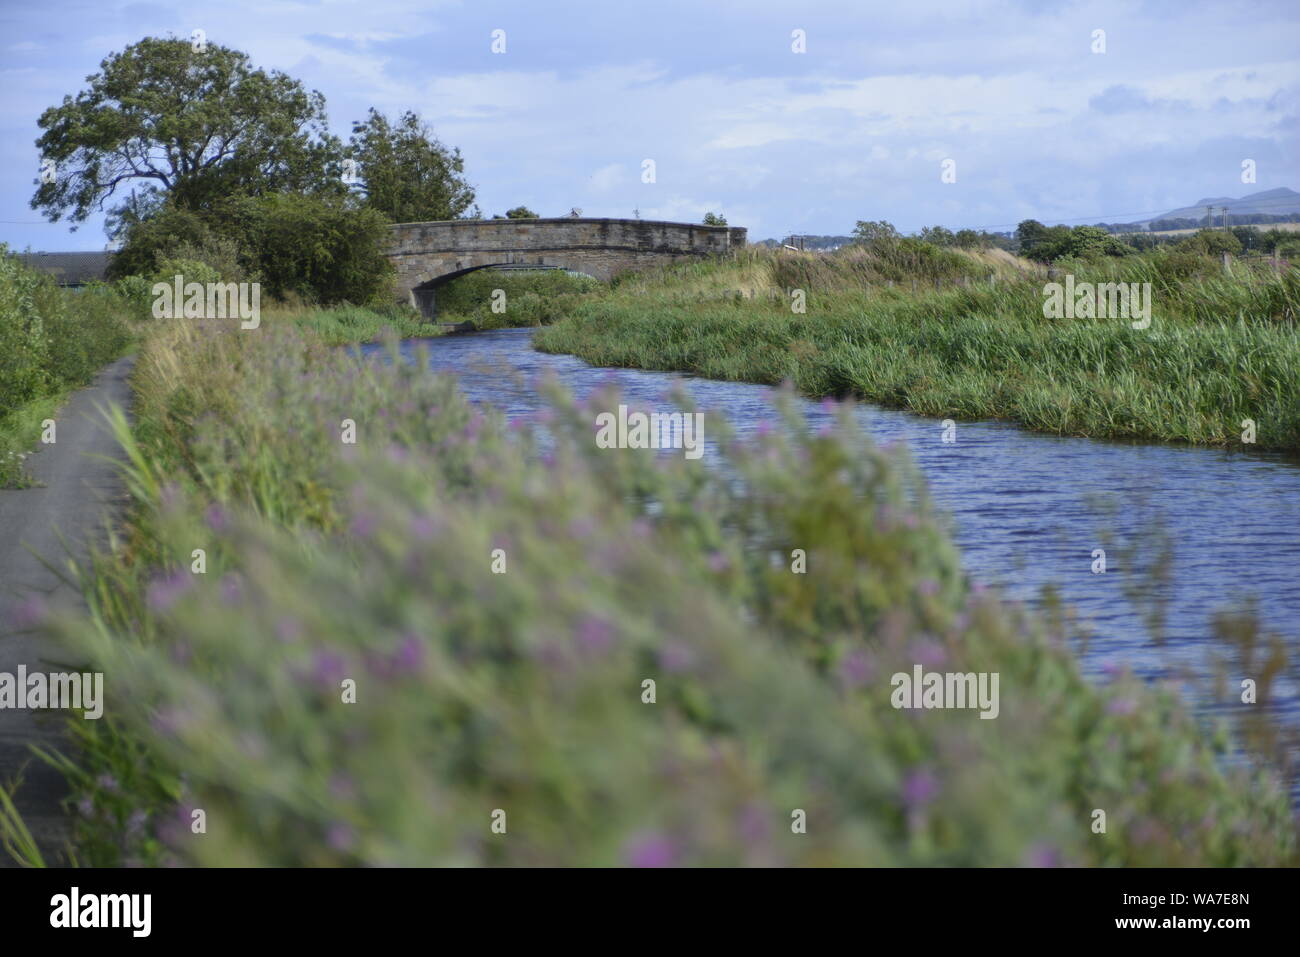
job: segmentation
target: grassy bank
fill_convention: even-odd
[[[316,336],[329,345],[342,345],[376,341],[388,331],[402,338],[424,338],[440,335],[444,332],[438,325],[427,321],[413,308],[399,305],[383,306],[354,306],[350,305],[322,306],[294,303],[290,304],[272,304],[264,313],[261,319],[269,325],[290,323]]]
[[[539,332],[534,343],[545,351],[573,353],[596,365],[683,371],[712,378],[769,383],[791,380],[802,392],[814,396],[847,394],[937,417],[1011,419],[1028,427],[1060,434],[1154,439],[1240,447],[1246,418],[1256,423],[1256,448],[1300,450],[1300,342],[1295,325],[1300,308],[1300,270],[1237,267],[1230,277],[1212,260],[1179,251],[1159,251],[1103,263],[1059,263],[1057,279],[1069,272],[1080,282],[1152,283],[1151,327],[1135,330],[1128,319],[1048,319],[1042,314],[1047,271],[1000,252],[912,251],[903,255],[854,250],[828,255],[750,251],[734,259],[690,264],[619,284],[610,294],[576,304],[568,317]],[[806,313],[793,312],[794,289],[805,296]]]
[[[710,419],[729,479],[683,457],[596,448],[593,417],[620,402],[610,391],[581,405],[554,389],[543,417],[553,441],[539,449],[530,425],[471,408],[448,379],[403,363],[363,363],[286,324],[239,335],[178,323],[146,342],[135,371],[136,427],[118,426],[130,456],[131,523],[85,575],[90,614],[46,621],[68,656],[106,674],[105,718],[69,722],[80,751],[59,762],[71,783],[81,862],[237,865],[943,864],[1266,865],[1295,862],[1295,834],[1285,790],[1271,771],[1221,767],[1215,746],[1171,691],[1119,673],[1102,688],[1083,681],[1056,613],[1034,618],[968,586],[916,473],[900,453],[874,448],[846,413],[829,433],[810,434],[786,406],[790,425],[741,443]],[[923,662],[927,670],[998,672],[1001,701],[995,721],[970,710],[895,710],[891,676]]]
[[[25,266],[0,243],[0,488],[27,483],[23,461],[38,448],[42,420],[54,417],[68,391],[88,383],[101,367],[129,349],[135,330],[131,303],[112,286],[98,283],[79,290],[59,288],[50,277]]]

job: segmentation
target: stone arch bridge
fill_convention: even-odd
[[[396,267],[401,295],[428,317],[434,316],[436,287],[473,270],[495,267],[567,269],[607,280],[622,272],[634,271],[684,258],[721,253],[746,245],[746,228],[626,219],[565,218],[461,220],[398,224],[393,226],[393,243],[387,254]]]

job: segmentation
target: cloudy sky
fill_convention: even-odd
[[[750,229],[751,239],[802,233],[847,234],[857,219],[888,219],[906,232],[931,224],[1004,229],[1029,216],[1050,222],[1130,221],[1211,196],[1238,196],[1300,182],[1300,3],[1280,2],[1051,2],[1047,0],[785,0],[464,0],[208,0],[196,3],[0,0],[0,239],[15,247],[54,250],[103,248],[102,217],[72,233],[64,223],[49,225],[28,206],[39,164],[36,120],[43,109],[78,91],[105,56],[147,35],[187,37],[202,28],[211,42],[246,50],[257,65],[283,70],[326,95],[332,127],[341,135],[372,105],[391,114],[416,109],[444,142],[461,148],[485,215],[524,203],[543,215],[563,215],[576,205],[587,215],[697,221],[711,209]],[[1245,158],[1256,161],[1256,183],[1241,182]],[[645,159],[655,160],[656,182],[641,182]],[[505,53],[492,52],[494,30],[504,30]],[[1097,30],[1104,31],[1105,53],[1093,52]],[[957,181],[941,181],[946,159]],[[802,30],[806,52],[793,51]]]

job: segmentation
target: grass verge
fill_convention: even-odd
[[[847,395],[936,417],[1010,419],[1032,429],[1067,435],[1147,439],[1242,447],[1253,423],[1254,449],[1300,450],[1300,342],[1294,324],[1300,309],[1300,270],[1246,269],[1225,277],[1189,254],[1156,252],[1107,264],[1063,263],[1061,272],[1077,273],[1078,282],[1150,282],[1154,314],[1149,328],[1136,330],[1128,319],[1047,319],[1043,315],[1045,271],[1016,267],[1012,256],[947,254],[966,263],[939,262],[908,266],[921,276],[915,292],[896,264],[861,251],[821,256],[752,251],[730,260],[690,264],[619,284],[610,294],[577,303],[569,316],[539,331],[534,341],[544,351],[572,353],[595,365],[681,371],[717,379],[773,383],[789,380],[809,396]],[[807,306],[803,314],[792,310],[797,297]]]

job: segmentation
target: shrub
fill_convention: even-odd
[[[255,200],[240,200],[235,218],[242,223],[252,252],[250,266],[260,274],[266,293],[279,299],[291,292],[320,303],[388,304],[386,293],[393,268],[385,253],[390,234],[384,215],[375,209],[354,209],[320,198],[292,195],[274,195]]]
[[[385,254],[390,232],[383,214],[371,208],[355,209],[330,198],[293,194],[273,194],[261,197],[234,197],[201,214],[168,206],[130,229],[123,250],[113,259],[112,276],[152,275],[168,260],[178,258],[207,265],[226,281],[261,281],[265,295],[278,299],[294,296],[317,303],[386,303],[393,269]]]
[[[1156,253],[1154,262],[1159,275],[1168,281],[1179,281],[1198,276],[1211,274],[1222,267],[1194,247],[1160,250]]]
[[[76,291],[60,289],[50,282],[40,284],[37,300],[50,344],[48,370],[53,380],[62,388],[88,383],[100,368],[121,354],[130,342],[132,330],[129,318],[132,312],[130,304],[111,284],[95,283]]]
[[[48,382],[49,341],[38,305],[38,292],[44,282],[36,271],[25,267],[17,257],[10,255],[6,245],[0,243],[0,418],[19,405],[41,394]]]
[[[172,284],[178,275],[184,285],[193,282],[203,284],[222,282],[223,277],[219,269],[202,260],[185,258],[177,256],[161,260],[151,276],[152,283],[163,283]]]
[[[1231,232],[1222,230],[1208,230],[1202,230],[1178,243],[1177,248],[1219,258],[1224,251],[1234,256],[1240,254],[1242,250],[1241,240]]]
[[[121,249],[112,257],[108,269],[109,279],[119,279],[130,276],[148,276],[153,274],[162,260],[175,255],[177,249],[183,246],[192,249],[214,248],[221,240],[218,222],[197,212],[167,204],[149,217],[133,224],[127,232]]]

